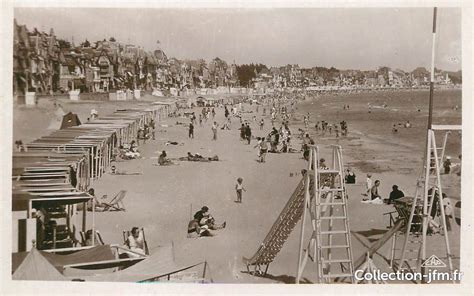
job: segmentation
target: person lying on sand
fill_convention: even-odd
[[[219,157],[216,155],[215,155],[211,157],[204,157],[198,153],[194,154],[190,153],[192,152],[187,152],[187,156],[185,157],[180,157],[179,160],[182,161],[195,161],[206,162],[215,161],[219,161]]]
[[[182,146],[185,144],[183,143],[179,143],[175,141],[167,141],[165,144],[165,146],[172,145],[178,145]]]
[[[141,175],[144,173],[138,172],[133,172],[121,171],[116,168],[115,165],[113,165],[110,170],[110,174],[115,175]]]

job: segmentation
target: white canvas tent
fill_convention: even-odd
[[[48,130],[59,130],[61,126],[63,120],[63,116],[66,114],[64,110],[59,106],[58,106],[55,111],[50,122],[49,127],[48,125]]]

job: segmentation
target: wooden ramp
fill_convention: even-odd
[[[305,193],[305,176],[299,183],[282,211],[276,220],[262,243],[254,255],[250,258],[243,257],[243,261],[246,265],[249,273],[253,274],[257,272],[262,273],[262,267],[265,266],[264,275],[267,272],[269,264],[271,263],[282,248],[288,237],[298,222],[301,218],[304,211]],[[250,266],[254,266],[254,270],[250,271]]]

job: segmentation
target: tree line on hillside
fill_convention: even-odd
[[[237,75],[240,82],[241,86],[247,86],[250,81],[258,75],[256,74],[260,72],[264,69],[268,70],[267,66],[263,64],[255,64],[251,63],[253,64],[247,64],[237,65],[236,69],[237,71]]]

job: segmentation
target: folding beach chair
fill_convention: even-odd
[[[131,231],[127,230],[124,230],[123,233],[123,237],[124,245],[130,248],[130,245],[128,237],[131,235]],[[146,239],[145,234],[144,228],[140,228],[140,232],[141,230],[143,232],[144,250],[146,255],[150,255]]]
[[[99,211],[103,212],[108,211],[125,211],[125,206],[123,200],[125,197],[127,191],[125,190],[121,190],[116,194],[117,195],[108,202],[102,202],[102,205],[99,207],[96,206],[96,210]]]
[[[100,233],[97,229],[95,232],[95,244],[98,245],[105,245]],[[82,231],[80,231],[81,241],[81,245],[83,246],[87,246],[87,241],[85,233]]]

